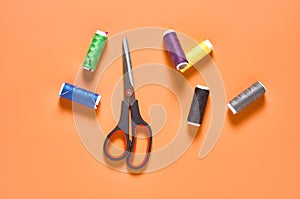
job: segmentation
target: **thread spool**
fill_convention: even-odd
[[[231,110],[233,114],[236,114],[245,108],[250,104],[256,100],[263,95],[266,91],[266,89],[264,85],[259,81],[253,84],[248,88],[241,93],[227,104],[227,107]]]
[[[209,88],[205,86],[199,85],[197,85],[195,89],[193,98],[190,109],[188,117],[188,124],[199,127],[202,123],[203,118],[204,114],[208,99],[209,93]]]
[[[180,70],[186,67],[188,63],[187,58],[186,60],[185,54],[179,41],[177,35],[174,30],[170,30],[172,29],[168,30],[163,33],[163,37],[164,43],[166,48],[169,53],[171,59],[173,63],[177,70]]]
[[[101,98],[101,96],[97,94],[81,88],[67,83],[63,83],[60,89],[59,96],[75,102],[88,107],[95,109],[97,109],[99,103]]]
[[[108,32],[104,32],[99,30],[97,30],[93,38],[86,56],[82,66],[85,69],[92,72],[96,69],[106,43],[107,39]]]
[[[188,61],[188,65],[180,70],[182,73],[189,69],[190,68],[195,64],[205,57],[206,56],[211,53],[214,48],[211,42],[207,39],[201,42],[195,47],[186,53],[186,57]]]

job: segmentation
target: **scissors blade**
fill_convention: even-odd
[[[133,77],[132,72],[132,68],[130,54],[127,38],[124,38],[122,43],[123,57],[123,69],[124,87],[124,100],[130,104],[131,105],[135,101],[134,88]]]

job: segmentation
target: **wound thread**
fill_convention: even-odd
[[[69,100],[73,101],[82,105],[95,109],[97,109],[99,103],[101,98],[101,96],[96,93],[94,93],[92,92],[81,88],[67,83],[63,83],[60,90],[59,95],[60,97],[65,98]]]
[[[165,46],[168,52],[173,63],[177,70],[180,70],[186,67],[188,63],[184,52],[178,38],[176,33],[175,32],[175,31],[170,29],[170,30],[165,31],[163,34],[163,38]]]
[[[189,69],[190,68],[195,64],[205,57],[206,56],[211,53],[214,48],[211,42],[207,39],[201,42],[195,47],[186,53],[186,57],[188,61],[188,65],[184,68],[180,70],[182,73]]]
[[[233,114],[236,114],[245,108],[250,104],[256,100],[264,94],[265,94],[266,90],[265,86],[259,81],[257,81],[248,88],[241,93],[236,97],[230,101],[227,105],[227,107],[231,110]]]
[[[107,32],[102,32],[104,31],[97,30],[93,38],[86,56],[82,66],[85,69],[92,72],[96,69],[97,66],[101,56],[107,40]]]
[[[197,85],[197,86],[195,89],[193,98],[190,109],[188,117],[188,124],[195,126],[200,126],[202,123],[203,118],[207,103],[209,94],[209,88],[205,86],[199,85]]]

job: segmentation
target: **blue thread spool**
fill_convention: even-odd
[[[101,96],[97,94],[81,88],[67,83],[63,83],[60,90],[59,95],[60,97],[65,98],[69,100],[73,101],[82,105],[95,109],[97,109],[99,102],[100,102]]]

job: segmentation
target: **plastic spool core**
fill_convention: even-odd
[[[204,42],[210,50],[214,50],[214,47],[212,43],[211,43],[207,38]]]
[[[187,62],[183,62],[179,64],[176,66],[177,71],[178,70],[181,70],[185,68],[188,64]]]

